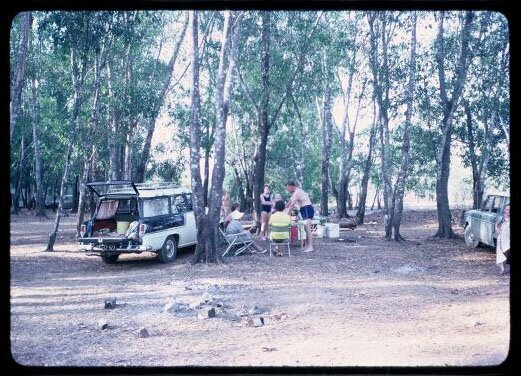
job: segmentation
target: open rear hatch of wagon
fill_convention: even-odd
[[[139,193],[134,183],[128,180],[122,180],[118,181],[94,182],[87,183],[87,187],[98,197],[100,201],[96,213],[93,218],[92,223],[92,227],[87,230],[87,234],[78,240],[80,250],[99,252],[108,251],[133,252],[140,251],[145,251],[147,247],[140,246],[136,228],[135,234],[131,233],[127,234],[130,224],[139,219],[138,212],[137,198]]]

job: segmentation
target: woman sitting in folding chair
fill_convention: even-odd
[[[228,223],[225,230],[226,235],[240,234],[241,243],[246,243],[254,248],[256,252],[261,253],[267,252],[267,250],[262,248],[261,246],[254,242],[249,232],[244,230],[242,225],[239,221],[245,214],[239,211],[239,203],[234,203],[231,208],[232,212],[225,218],[225,223]]]
[[[283,256],[283,252],[279,250],[279,244],[283,243],[287,245],[288,252],[290,256],[289,235],[290,227],[291,223],[291,219],[289,215],[284,212],[285,206],[284,201],[276,201],[275,206],[276,211],[270,218],[269,224],[270,232],[270,255],[271,257],[272,243],[276,243],[274,251],[275,256]]]

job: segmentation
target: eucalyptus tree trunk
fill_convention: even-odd
[[[443,119],[440,126],[442,134],[436,159],[437,170],[436,173],[436,196],[438,219],[438,230],[433,237],[446,238],[452,238],[455,236],[452,228],[452,216],[450,210],[448,194],[448,184],[450,168],[452,134],[453,130],[453,117],[461,95],[464,86],[469,64],[470,50],[469,51],[470,31],[470,27],[473,17],[473,13],[467,10],[460,37],[461,43],[461,48],[453,80],[454,84],[450,99],[447,93],[447,85],[445,77],[445,48],[444,25],[444,12],[441,12],[441,16],[438,25],[438,32],[436,41],[437,45],[437,52],[436,57],[438,69],[439,83],[441,101],[443,112]]]
[[[73,147],[74,147],[78,122],[78,116],[81,104],[81,99],[83,80],[85,74],[86,64],[86,53],[83,57],[80,71],[78,66],[76,44],[75,36],[71,36],[71,43],[70,53],[71,63],[71,72],[73,87],[73,100],[72,109],[69,127],[69,143],[66,151],[64,172],[61,180],[58,207],[56,214],[54,226],[49,238],[47,245],[44,251],[53,251],[53,250],[62,214],[64,198],[67,183],[69,176],[70,165]]]
[[[342,123],[342,129],[340,141],[341,143],[340,147],[341,151],[340,156],[339,174],[337,192],[337,213],[338,219],[348,217],[346,204],[347,200],[346,194],[347,194],[348,177],[346,172],[347,168],[347,163],[346,159],[347,149],[346,135],[349,131],[350,127],[349,120],[349,115],[348,111],[351,97],[351,92],[353,77],[356,70],[351,69],[348,80],[348,84],[344,98],[345,103],[344,110],[345,111]]]
[[[209,183],[210,169],[209,165],[210,153],[210,147],[208,144],[205,148],[204,170],[203,189],[203,200],[205,207],[208,206],[208,202],[209,196],[208,198],[209,190]]]
[[[487,174],[490,158],[492,146],[492,133],[491,124],[489,124],[490,120],[487,115],[483,120],[485,126],[484,145],[484,149],[481,156],[480,163],[478,169],[477,181],[473,183],[475,183],[476,187],[475,191],[476,199],[476,209],[480,208],[481,206],[484,193],[485,181]],[[495,115],[492,119],[492,122],[494,122],[498,115],[498,110],[494,110]]]
[[[22,192],[22,182],[24,174],[24,169],[25,163],[24,165],[25,153],[25,138],[23,134],[21,138],[20,154],[18,166],[17,183],[15,189],[15,193],[13,199],[13,213],[18,215],[19,211],[19,206],[20,196]]]
[[[89,123],[86,148],[87,152],[87,156],[84,163],[83,175],[81,180],[77,221],[76,226],[76,236],[80,237],[80,227],[83,222],[85,210],[87,193],[87,183],[90,175],[92,174],[95,150],[93,139],[94,130],[97,130],[100,107],[100,77],[101,61],[104,55],[105,49],[100,53],[96,49],[94,65],[94,84],[93,107]],[[91,202],[89,206],[93,206],[95,205]]]
[[[142,183],[145,179],[146,166],[150,157],[151,142],[155,129],[158,117],[169,87],[170,85],[174,69],[179,53],[183,41],[185,36],[189,21],[189,16],[187,15],[180,35],[175,45],[167,68],[168,72],[167,77],[156,100],[150,117],[140,162],[137,167],[135,180]]]
[[[405,240],[400,233],[400,228],[403,209],[403,199],[405,190],[405,186],[409,164],[410,136],[410,129],[412,126],[412,114],[414,106],[414,91],[416,75],[416,26],[417,16],[415,11],[412,16],[411,47],[409,67],[409,78],[406,95],[406,101],[407,107],[405,116],[405,120],[402,143],[402,159],[400,169],[395,187],[395,203],[393,220],[394,236],[394,240],[399,241]]]
[[[392,236],[392,230],[394,206],[393,193],[391,178],[390,151],[390,141],[388,124],[389,120],[388,112],[389,102],[389,76],[387,58],[386,19],[386,15],[381,15],[382,19],[380,35],[382,44],[382,56],[383,60],[381,66],[378,58],[377,37],[374,26],[375,17],[374,13],[370,13],[368,18],[370,30],[370,63],[373,76],[373,83],[375,95],[379,106],[380,119],[379,123],[381,150],[381,173],[383,182],[384,204],[385,232],[385,238],[390,240]]]
[[[293,94],[291,94],[291,99],[293,103],[299,124],[299,137],[298,141],[299,149],[299,155],[296,159],[296,171],[297,181],[300,187],[305,188],[306,164],[307,151],[306,142],[304,142],[307,138],[306,129],[302,119],[301,113]]]
[[[356,218],[356,224],[363,224],[364,222],[366,204],[367,196],[368,184],[370,175],[370,171],[372,166],[373,154],[373,150],[375,142],[378,118],[377,115],[375,102],[373,100],[373,109],[374,117],[372,126],[370,132],[369,146],[367,157],[364,165],[364,169],[361,184],[361,190],[359,200],[358,199],[359,204],[357,209]],[[374,207],[374,201],[373,204]]]
[[[472,115],[469,104],[465,100],[464,105],[466,116],[466,128],[468,141],[468,145],[471,165],[472,170],[473,188],[473,209],[478,209],[481,205],[481,198],[483,194],[483,188],[480,184],[480,174],[478,166],[478,158],[476,154],[475,142],[473,128],[473,122]]]
[[[329,81],[326,77],[326,87],[324,97],[322,119],[322,134],[323,138],[322,149],[322,161],[321,170],[322,174],[321,189],[321,215],[328,216],[329,173],[330,158],[332,143],[332,115],[331,111],[332,107],[332,97],[331,88],[329,84]]]
[[[259,120],[259,138],[254,157],[253,188],[253,205],[256,215],[257,227],[258,233],[260,230],[260,213],[261,209],[260,200],[260,196],[262,192],[262,186],[264,183],[266,156],[266,149],[270,126],[268,118],[268,113],[270,86],[269,78],[270,74],[270,53],[271,13],[268,11],[263,11],[261,17],[262,22],[261,33],[262,52],[261,53],[261,77],[262,87],[260,103]]]
[[[241,14],[236,18],[230,47],[230,33],[232,26],[232,14],[226,10],[224,18],[224,25],[221,42],[221,47],[217,80],[216,97],[216,103],[217,119],[214,144],[215,150],[215,161],[212,172],[212,185],[209,197],[208,214],[205,213],[204,201],[199,162],[200,158],[199,154],[201,143],[199,80],[198,25],[197,12],[192,12],[192,31],[193,41],[192,62],[193,70],[192,85],[193,89],[192,98],[191,157],[192,187],[196,198],[194,208],[197,226],[197,244],[193,259],[194,264],[201,261],[212,262],[218,261],[217,246],[217,237],[222,201],[222,186],[225,174],[225,154],[226,122],[228,115],[229,104],[235,78],[235,67],[239,45]]]
[[[19,50],[15,64],[14,75],[14,82],[11,83],[10,102],[10,140],[11,142],[20,107],[21,94],[24,83],[24,77],[27,54],[29,43],[29,35],[32,21],[31,12],[23,12],[21,28],[21,38]]]
[[[109,180],[120,180],[121,176],[120,151],[121,143],[119,135],[121,116],[121,111],[116,103],[109,106],[110,128],[110,132],[108,132],[109,160]],[[113,86],[114,82],[114,78],[111,65],[108,61],[106,65],[107,75],[107,81],[108,93],[110,98],[116,98]]]
[[[43,181],[43,170],[40,146],[39,127],[40,129],[40,106],[38,94],[38,83],[35,79],[33,83],[32,97],[33,101],[33,142],[35,162],[36,199],[36,206],[35,215],[40,216],[47,217],[45,211],[45,203]]]

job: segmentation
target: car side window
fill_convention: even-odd
[[[171,213],[176,214],[180,212],[182,212],[177,202],[176,197],[171,196],[170,199]]]
[[[120,199],[117,211],[117,214],[128,213],[130,213],[131,209],[131,200],[129,199]]]
[[[185,194],[187,205],[187,211],[193,211],[193,207],[192,194],[190,193],[186,193],[188,194]]]
[[[183,213],[188,211],[187,208],[187,203],[183,195],[176,195],[172,197],[172,199],[174,204],[173,207],[176,206],[179,212]]]
[[[169,202],[168,197],[161,197],[159,198],[148,199],[143,201],[143,217],[152,217],[169,214]]]

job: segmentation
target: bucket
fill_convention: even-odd
[[[321,238],[325,237],[326,233],[326,226],[322,225],[318,224],[320,225],[317,225],[317,232],[316,230],[317,237]]]
[[[130,222],[122,221],[117,221],[117,232],[118,234],[122,234],[124,235],[128,229],[130,224]]]
[[[339,236],[339,224],[333,223],[327,223],[325,224],[326,230],[326,237],[331,238],[338,238]]]

